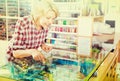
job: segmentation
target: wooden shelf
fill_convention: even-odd
[[[0,11],[0,20],[3,20],[3,21],[5,25],[5,29],[7,30],[3,31],[6,33],[5,36],[0,36],[0,40],[5,40],[9,41],[11,39],[12,35],[12,33],[15,31],[12,29],[15,29],[10,27],[14,25],[15,25],[16,22],[19,18],[30,14],[31,5],[30,2],[32,1],[24,0],[0,0],[0,5],[1,3],[0,9],[1,13]],[[1,21],[0,22],[1,24]]]
[[[78,62],[78,60],[77,59],[73,59],[62,57],[58,56],[54,56],[51,58],[60,59],[72,61]]]

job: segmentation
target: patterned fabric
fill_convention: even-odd
[[[13,37],[9,42],[8,50],[7,51],[7,55],[8,61],[14,60],[13,55],[13,50],[24,49],[22,50],[27,49],[36,49],[42,44],[43,44],[47,35],[48,29],[44,30],[37,30],[35,26],[32,22],[32,20],[30,16],[25,16],[27,17],[24,17],[20,19],[16,22],[15,29],[15,31]]]

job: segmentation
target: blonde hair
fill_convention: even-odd
[[[32,6],[31,13],[33,16],[40,17],[44,15],[49,11],[50,11],[50,10],[55,12],[56,16],[56,18],[59,14],[59,12],[55,4],[51,2],[53,1],[49,0],[34,0],[36,1],[32,2]]]

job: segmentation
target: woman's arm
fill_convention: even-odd
[[[38,61],[38,60],[44,63],[45,63],[45,58],[43,54],[39,51],[35,49],[28,49],[24,50],[19,50],[13,51],[13,56],[16,58],[20,58],[32,56],[34,60]]]
[[[13,56],[16,58],[20,58],[32,56],[32,51],[33,53],[34,49],[28,49],[24,50],[19,50],[13,51]]]

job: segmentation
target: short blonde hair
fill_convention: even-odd
[[[59,12],[55,4],[50,0],[35,0],[32,4],[31,14],[34,16],[35,16],[39,17],[45,15],[49,10],[50,12],[50,10],[55,12],[56,16],[56,18],[59,14]]]

